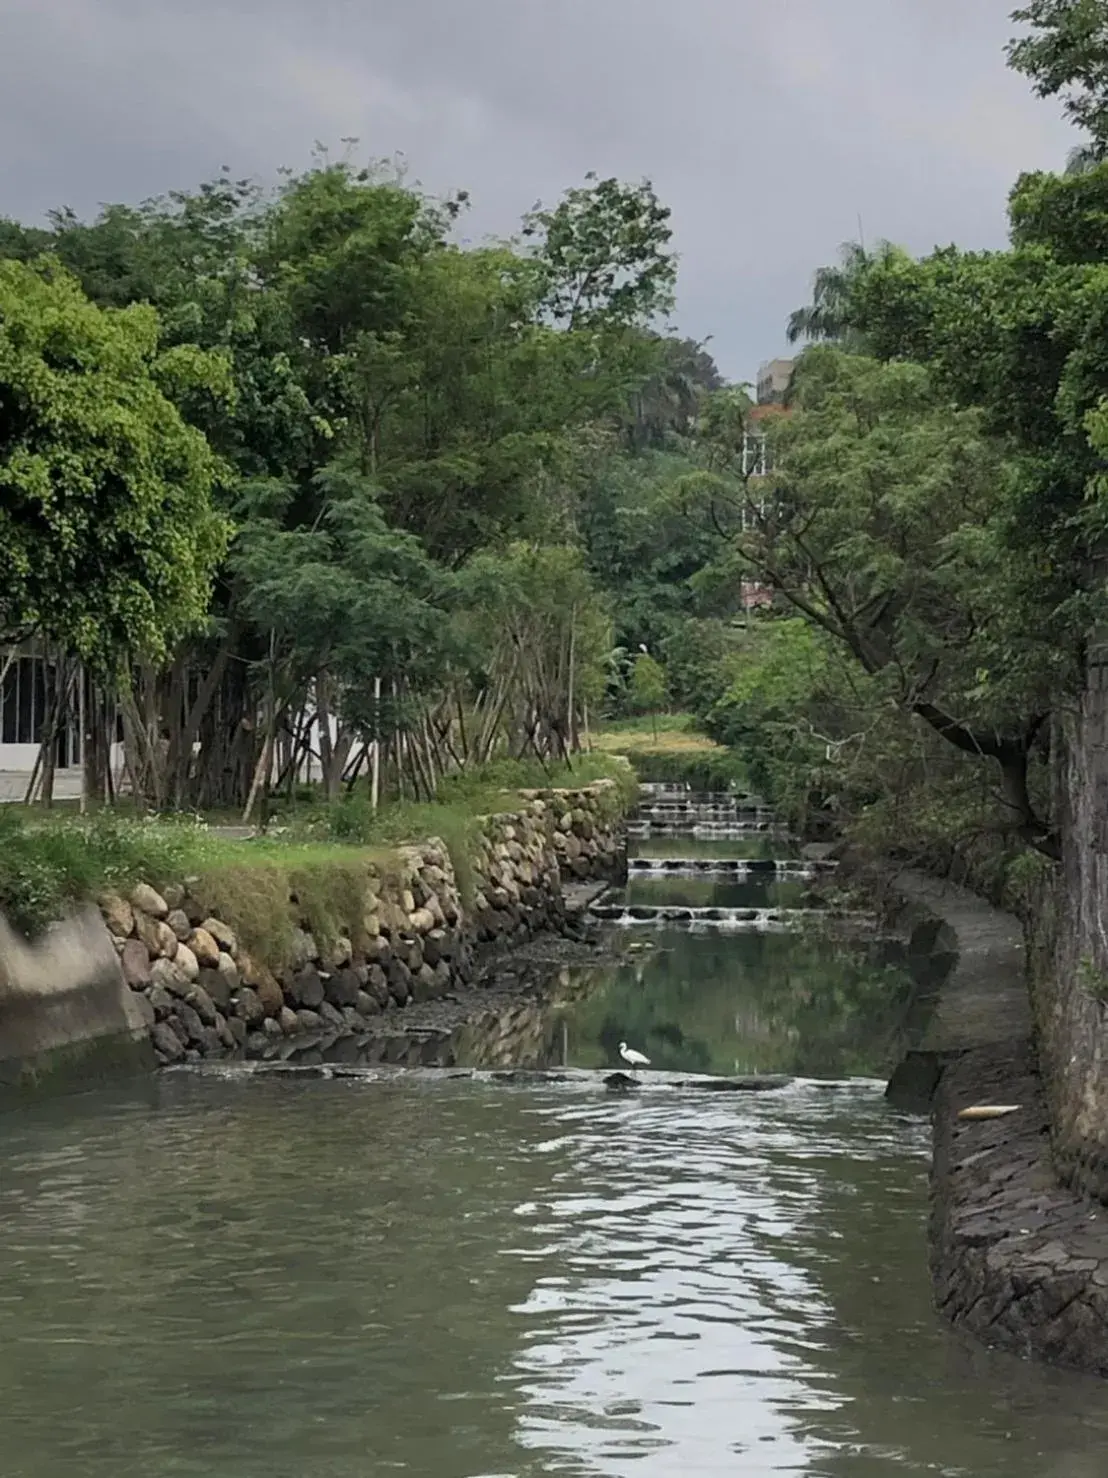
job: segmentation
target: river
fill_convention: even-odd
[[[716,1094],[654,1087],[619,1095],[575,1082],[526,1084],[425,1073],[329,1080],[175,1075],[6,1115],[0,1152],[1,1472],[19,1478],[359,1478],[396,1472],[427,1478],[521,1478],[548,1474],[638,1478],[795,1474],[832,1478],[935,1474],[972,1478],[1101,1478],[1108,1432],[1108,1385],[1016,1362],[963,1342],[932,1315],[926,1269],[927,1127],[888,1108],[879,1078],[895,1035],[902,981],[873,954],[792,934],[627,930],[642,947],[559,1011],[563,1055],[576,1066],[610,1065],[624,1036],[665,1068],[802,1074],[779,1092]]]

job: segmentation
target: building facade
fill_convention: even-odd
[[[762,364],[759,368],[756,387],[757,402],[761,405],[782,404],[789,386],[796,361],[790,358],[776,358]]]

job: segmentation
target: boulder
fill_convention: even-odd
[[[198,1045],[202,1042],[203,1038],[204,1023],[198,1012],[189,1002],[179,1001],[174,1008],[176,1021],[185,1029],[186,1041]]]
[[[319,1007],[319,1015],[326,1026],[331,1030],[341,1032],[346,1031],[346,1024],[340,1011],[334,1006],[325,1000]]]
[[[188,940],[189,945],[200,965],[213,968],[217,966],[220,952],[219,947],[214,938],[207,929],[202,926],[197,926],[191,933]]]
[[[353,948],[350,939],[341,936],[334,943],[328,951],[327,960],[329,968],[333,971],[339,971],[350,964],[353,954]]]
[[[281,1030],[285,1036],[292,1036],[298,1034],[303,1028],[296,1012],[286,1005],[281,1011],[277,1019]]]
[[[319,1033],[323,1028],[323,1021],[317,1012],[302,1007],[296,1014],[301,1028],[304,1032]]]
[[[355,1004],[355,1009],[359,1016],[368,1017],[380,1015],[382,1007],[374,997],[364,990],[359,990]]]
[[[146,883],[139,883],[131,892],[130,902],[135,909],[157,920],[164,920],[169,912],[169,907],[164,897]]]
[[[132,990],[141,991],[150,985],[152,977],[152,967],[147,947],[138,939],[128,939],[122,943],[120,958],[121,966],[125,980]]]
[[[183,998],[191,987],[191,982],[177,968],[175,962],[164,959],[155,959],[151,966],[151,983],[155,986],[159,986],[173,996]]]
[[[112,935],[120,939],[127,939],[133,934],[135,921],[132,905],[115,893],[109,893],[100,898],[99,905],[107,927]]]
[[[241,978],[239,968],[229,953],[225,952],[221,949],[216,969],[226,984],[228,990],[232,992],[238,989]]]
[[[289,994],[293,1002],[300,1007],[316,1010],[324,1000],[324,985],[319,973],[313,965],[307,964],[291,976],[289,983]]]
[[[151,1037],[158,1060],[164,1064],[179,1062],[185,1057],[185,1046],[175,1030],[166,1022],[158,1022],[151,1028]]]
[[[213,917],[208,917],[203,920],[200,926],[215,940],[220,950],[233,955],[237,952],[237,938],[233,930],[224,922]]]
[[[285,1003],[281,988],[272,976],[259,981],[255,988],[256,992],[262,1003],[266,1018],[276,1017]]]
[[[192,925],[184,911],[180,909],[170,910],[165,922],[172,930],[180,942],[186,942],[192,929]]]
[[[253,988],[244,985],[238,992],[234,1008],[236,1016],[242,1019],[246,1026],[253,1028],[260,1027],[265,1018],[267,1013],[260,996]]]
[[[152,958],[174,959],[179,944],[177,938],[167,924],[142,911],[135,911],[135,927],[138,938],[142,940]]]
[[[297,928],[293,930],[290,946],[289,961],[291,968],[295,971],[300,971],[319,958],[319,952],[313,936],[302,929]]]
[[[248,1033],[246,1023],[241,1017],[233,1015],[226,1019],[226,1024],[229,1034],[237,1049],[242,1049],[245,1045]]]
[[[198,972],[198,984],[207,994],[219,1010],[225,1012],[230,1008],[230,1004],[232,992],[230,987],[219,970],[206,967]]]
[[[435,927],[435,918],[433,912],[428,907],[423,907],[413,910],[409,915],[409,924],[412,930],[421,936],[425,934]]]
[[[178,910],[183,907],[186,891],[183,885],[174,883],[166,886],[162,889],[162,895],[170,911]]]
[[[365,988],[367,993],[376,1001],[380,1009],[385,1009],[389,1005],[390,997],[388,978],[384,969],[376,964],[369,967]]]
[[[433,999],[437,994],[437,982],[434,970],[431,966],[425,964],[413,975],[412,988],[412,997],[418,1003]]]
[[[196,955],[187,944],[178,942],[176,953],[173,962],[184,977],[194,982],[199,977],[200,967]]]
[[[351,967],[336,970],[326,982],[325,999],[333,1006],[339,1008],[354,1006],[360,993],[360,983],[358,975]]]
[[[193,1009],[205,1026],[215,1027],[218,1013],[213,1000],[203,986],[195,985],[186,998],[187,1005]]]
[[[215,1027],[221,1046],[226,1050],[232,1052],[236,1050],[238,1043],[235,1035],[231,1030],[229,1021],[221,1012],[217,1012],[217,1017]],[[241,1028],[243,1024],[239,1022],[238,1024]]]
[[[149,1001],[155,1013],[156,1018],[160,1021],[164,1020],[171,1014],[173,1006],[173,997],[162,987],[158,985],[152,985],[146,993],[146,997]]]

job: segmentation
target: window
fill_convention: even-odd
[[[0,742],[7,744],[38,744],[41,740],[46,707],[44,665],[41,658],[23,656],[14,660],[7,669],[0,695]],[[0,659],[0,669],[5,664]]]
[[[0,646],[0,671],[4,674],[0,692],[0,745],[34,746],[41,743],[47,715],[47,667],[43,657],[22,654],[7,665],[7,655]],[[56,763],[63,767],[79,762],[79,744],[75,712],[70,712],[59,730]]]

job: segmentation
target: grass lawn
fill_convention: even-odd
[[[0,805],[0,907],[15,927],[31,935],[72,906],[109,890],[127,892],[138,880],[157,885],[188,880],[198,896],[260,948],[259,936],[284,925],[290,888],[325,936],[351,905],[359,888],[363,897],[371,872],[386,875],[397,866],[396,848],[435,836],[446,843],[464,896],[471,873],[469,855],[480,816],[513,810],[518,790],[582,786],[606,777],[621,781],[613,809],[631,804],[635,778],[611,753],[577,756],[570,768],[498,761],[474,773],[443,780],[436,803],[390,803],[373,812],[364,785],[335,805],[300,803],[287,808],[272,806],[266,833],[243,841],[222,836],[212,829],[237,817],[140,816],[125,806],[81,816],[69,807],[52,811]]]

